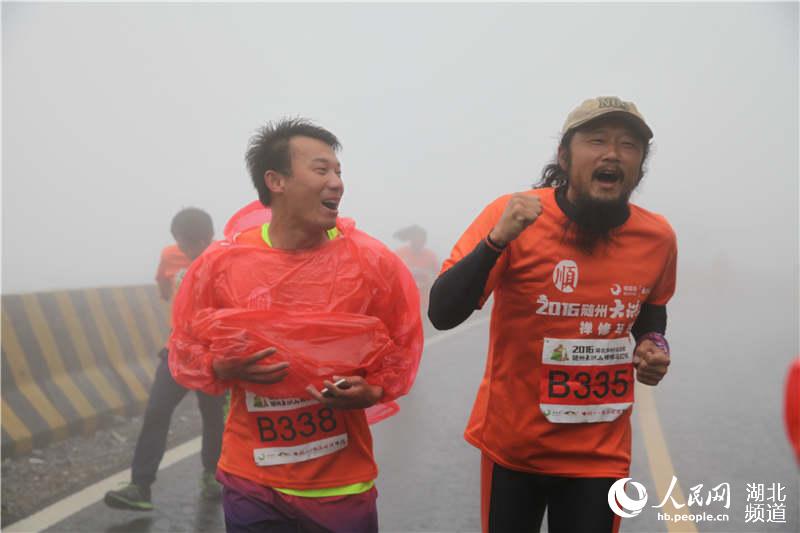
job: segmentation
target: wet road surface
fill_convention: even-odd
[[[708,292],[678,298],[669,311],[673,358],[669,376],[658,388],[637,388],[631,477],[647,489],[649,499],[640,516],[622,521],[623,532],[704,531],[756,532],[800,530],[798,515],[798,470],[786,441],[782,423],[783,381],[787,365],[797,347],[797,314],[789,293],[778,287],[763,286],[748,290],[727,291],[717,287],[712,313],[706,308]],[[489,329],[484,317],[428,342],[414,391],[400,402],[402,409],[398,415],[373,427],[380,474],[377,481],[381,530],[387,532],[424,531],[479,531],[479,452],[464,441],[462,435],[483,370]],[[198,485],[200,458],[195,454],[161,471],[152,492],[156,510],[147,514],[108,509],[98,501],[52,527],[48,531],[162,532],[167,531],[223,531],[224,525],[219,504],[202,501]],[[670,507],[652,508],[663,500],[673,474],[679,489],[671,494],[683,507],[676,512],[726,514],[725,522],[672,523],[659,520],[657,515]],[[686,506],[692,486],[704,497],[715,486],[729,483],[729,508],[720,503]],[[768,490],[776,484],[783,485],[784,502],[770,502]],[[748,483],[764,484],[766,495],[748,494]]]

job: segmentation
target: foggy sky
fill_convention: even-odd
[[[160,249],[171,242],[169,220],[183,206],[198,206],[211,213],[219,236],[228,216],[256,197],[242,159],[250,134],[267,121],[289,115],[309,117],[341,138],[345,193],[340,212],[392,247],[399,245],[390,235],[401,226],[416,223],[428,228],[430,246],[442,258],[475,215],[496,196],[528,188],[553,156],[566,113],[587,97],[613,94],[635,102],[656,134],[648,172],[633,201],[668,217],[678,236],[681,273],[706,270],[716,256],[738,268],[790,281],[796,295],[798,260],[798,4],[550,5],[390,5],[9,4],[2,3],[2,292],[147,283],[153,279]]]

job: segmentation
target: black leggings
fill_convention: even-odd
[[[616,478],[575,478],[540,475],[509,470],[495,463],[492,470],[491,491],[489,504],[488,533],[506,533],[539,532],[546,507],[548,514],[548,532],[553,533],[596,532],[609,533],[618,529],[618,521],[608,505],[608,492]]]

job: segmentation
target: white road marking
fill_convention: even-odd
[[[117,488],[122,484],[130,481],[131,469],[127,469],[94,484],[49,506],[26,518],[4,527],[5,532],[38,532],[48,528],[83,509],[103,499],[106,492]],[[166,452],[158,470],[166,468],[183,459],[199,452],[201,447],[201,437],[197,437]]]

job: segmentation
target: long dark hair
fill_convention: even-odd
[[[573,129],[567,132],[562,136],[554,161],[546,165],[543,169],[541,179],[532,186],[535,188],[542,188],[549,187],[558,188],[568,183],[568,175],[566,170],[561,167],[558,160],[558,154],[562,149],[566,150],[568,163],[570,160],[569,148],[571,140],[576,130]]]

